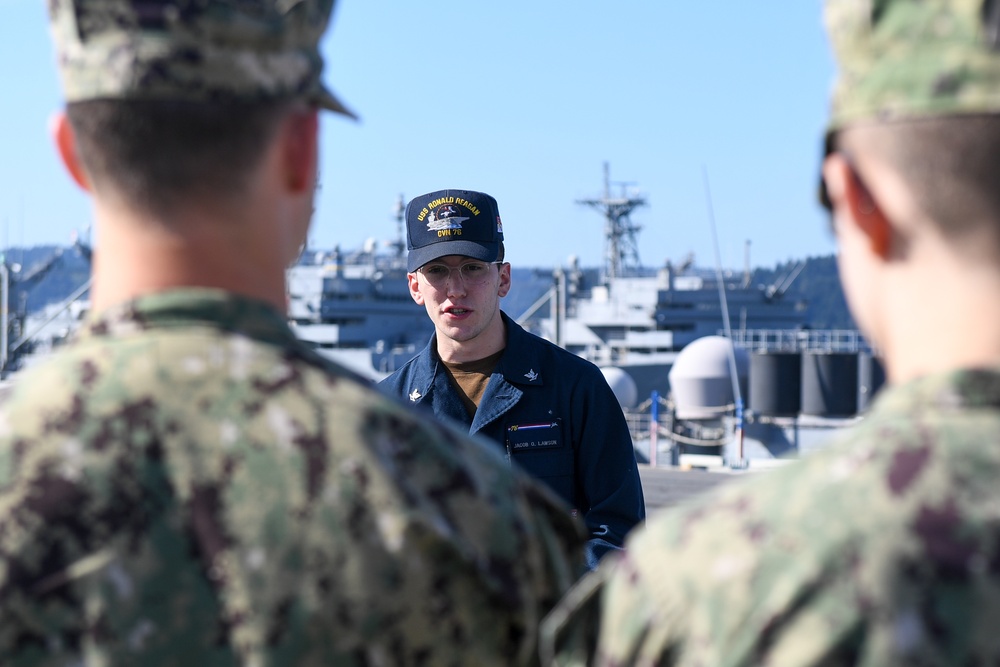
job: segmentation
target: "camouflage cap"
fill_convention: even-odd
[[[354,117],[320,81],[323,63],[317,44],[326,28],[335,0],[49,0],[49,14],[64,91],[68,102],[101,99],[259,100],[303,99],[330,110]]]
[[[945,115],[1000,112],[1000,0],[827,0],[825,18],[840,70],[832,99],[831,130],[860,121],[884,121]]]

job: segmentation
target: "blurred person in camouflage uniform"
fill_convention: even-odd
[[[789,467],[757,476],[653,519],[628,542],[625,554],[577,586],[544,622],[544,656],[557,664],[729,666],[746,665],[988,665],[1000,660],[1000,205],[1000,2],[977,0],[827,0],[825,17],[840,67],[822,171],[823,201],[830,207],[843,286],[856,321],[882,354],[890,382],[864,420],[829,448]]]
[[[51,0],[49,8],[68,107],[53,122],[54,139],[70,175],[92,195],[100,240],[93,267],[92,317],[79,337],[42,367],[22,374],[0,414],[0,665],[500,665],[537,663],[537,625],[579,572],[583,534],[556,499],[464,435],[415,416],[297,342],[284,319],[284,271],[306,239],[318,173],[318,109],[346,110],[322,85],[319,46],[333,0]]]

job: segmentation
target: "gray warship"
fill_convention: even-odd
[[[639,261],[638,226],[631,221],[631,212],[647,203],[643,196],[623,190],[613,195],[608,167],[605,163],[603,196],[577,202],[600,212],[604,224],[605,260],[602,269],[582,269],[575,260],[553,272],[551,289],[518,319],[529,329],[601,367],[628,417],[639,457],[652,463],[740,469],[780,464],[821,447],[840,430],[858,420],[885,378],[876,355],[857,330],[811,330],[808,325],[806,303],[788,297],[788,289],[802,270],[803,262],[765,285],[755,282],[748,253],[743,271],[696,268],[690,255],[676,263],[666,260],[659,269],[644,268]]]
[[[514,268],[515,289],[503,302],[504,309],[528,329],[601,366],[628,417],[639,457],[654,463],[706,460],[717,466],[754,464],[758,466],[793,458],[820,446],[836,431],[858,419],[883,380],[876,357],[856,330],[822,331],[808,329],[806,304],[788,297],[788,289],[802,269],[801,264],[766,284],[755,283],[748,256],[743,271],[697,268],[690,256],[649,269],[638,261],[638,226],[631,221],[632,210],[648,204],[642,196],[624,191],[614,196],[608,168],[605,164],[603,195],[578,202],[599,212],[604,222],[605,266],[585,269],[574,260],[554,270]],[[308,249],[288,272],[288,316],[297,335],[320,352],[375,382],[415,355],[433,333],[430,319],[408,294],[403,236],[403,197],[395,206],[396,240],[381,243],[370,240],[354,251]],[[28,349],[44,350],[66,338],[86,313],[86,302],[74,298],[87,292],[85,285],[63,303],[12,321],[6,331],[4,375],[29,362]],[[11,294],[39,279],[59,257],[36,270],[17,272],[6,259],[1,268]],[[76,250],[89,256],[89,247],[78,242]]]
[[[345,253],[340,250],[305,252],[297,264],[287,270],[289,298],[287,315],[296,335],[320,352],[372,380],[380,379],[410,358],[426,343],[433,329],[424,309],[412,300],[407,287],[405,257],[398,240],[390,253],[381,252],[376,241],[370,240],[360,250]]]

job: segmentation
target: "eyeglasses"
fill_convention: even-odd
[[[453,268],[440,263],[428,263],[417,270],[431,286],[438,288],[444,286],[450,278],[453,271],[458,271],[464,285],[473,286],[479,286],[489,282],[491,275],[490,267],[494,264],[501,264],[502,262],[489,263],[480,261],[470,261]]]

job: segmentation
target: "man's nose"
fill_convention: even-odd
[[[446,279],[446,285],[448,295],[457,294],[464,294],[466,291],[465,279],[460,267],[449,268],[449,273]]]

